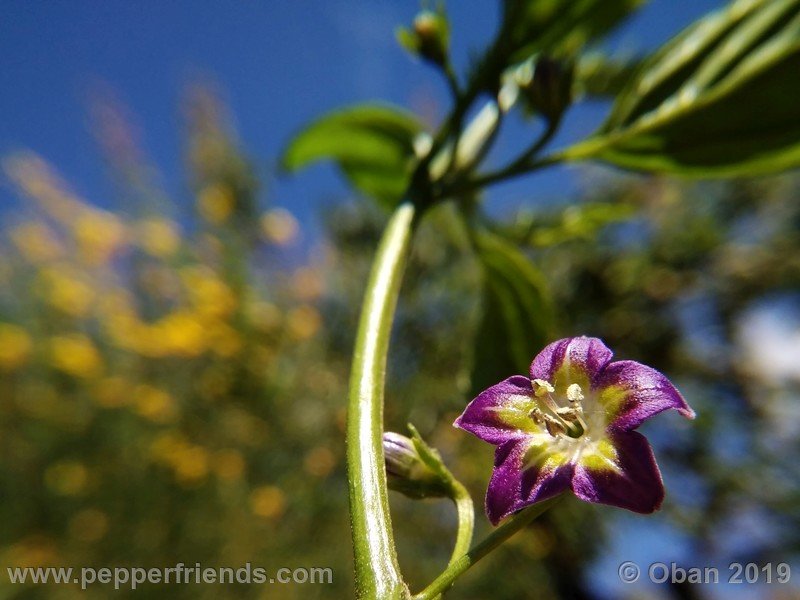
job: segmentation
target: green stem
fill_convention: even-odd
[[[559,129],[560,123],[560,118],[549,122],[547,128],[535,143],[510,164],[496,171],[479,175],[472,179],[458,182],[441,194],[446,198],[452,195],[468,193],[487,187],[492,184],[510,179],[517,176],[531,172],[558,162],[563,158],[559,155],[552,155],[537,159],[536,157],[541,151],[552,139]]]
[[[389,338],[402,276],[409,252],[416,219],[416,210],[412,203],[404,202],[395,211],[385,230],[374,260],[363,303],[355,346],[349,393],[347,429],[347,457],[351,523],[354,551],[357,598],[375,600],[408,598],[408,592],[399,571],[390,518],[382,441],[384,384]]]
[[[563,158],[559,155],[549,155],[537,160],[533,160],[523,166],[517,165],[512,168],[507,168],[491,173],[481,175],[474,179],[466,182],[451,189],[446,192],[442,197],[450,197],[459,194],[468,194],[487,187],[496,183],[502,182],[525,174],[528,174],[546,167],[562,162]]]
[[[518,169],[522,169],[528,165],[552,139],[558,131],[561,123],[561,115],[548,121],[547,127],[539,139],[512,164],[509,168],[513,171]]]
[[[462,94],[460,86],[452,64],[449,57],[443,67],[443,71],[454,103],[457,103]]]
[[[499,171],[479,176],[471,182],[472,186],[480,188],[495,182],[528,172],[539,166],[534,160],[539,153],[551,140],[559,129],[560,122],[560,118],[549,121],[545,130],[538,140],[512,163]]]
[[[560,497],[556,497],[541,503],[537,503],[514,515],[496,529],[485,539],[454,561],[428,586],[421,592],[413,597],[413,600],[432,600],[438,597],[452,585],[456,579],[469,569],[475,563],[519,531],[552,506]]]
[[[455,480],[451,480],[452,499],[456,507],[458,519],[458,527],[456,540],[448,566],[452,565],[459,558],[467,552],[472,542],[473,531],[474,527],[474,509],[472,499],[469,493],[461,483]]]

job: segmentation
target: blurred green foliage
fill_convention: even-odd
[[[286,211],[260,206],[251,170],[213,97],[197,92],[191,102],[187,149],[196,199],[194,216],[178,214],[176,205],[107,212],[76,196],[45,162],[30,153],[7,158],[6,175],[28,199],[24,212],[6,215],[1,268],[0,325],[1,553],[4,565],[157,566],[199,562],[206,566],[326,566],[334,569],[334,585],[149,587],[148,596],[206,597],[335,598],[348,596],[351,583],[342,433],[348,366],[361,287],[385,214],[360,202],[346,203],[326,214],[327,236],[307,264],[291,259],[288,247],[299,234],[298,224]],[[674,377],[700,415],[696,425],[670,424],[671,438],[652,434],[667,482],[668,500],[659,518],[691,538],[701,561],[729,557],[743,520],[758,517],[773,535],[740,541],[736,559],[781,560],[797,550],[798,428],[781,428],[782,409],[797,402],[797,380],[769,378],[760,372],[741,333],[752,307],[785,291],[796,309],[800,261],[796,178],[788,177],[754,182],[685,185],[662,179],[601,178],[589,194],[550,208],[531,206],[498,222],[476,211],[475,223],[487,233],[472,238],[451,204],[433,210],[419,231],[394,333],[386,416],[389,429],[404,431],[407,419],[417,423],[479,500],[492,464],[486,448],[449,426],[468,398],[472,368],[509,349],[505,325],[485,321],[494,296],[481,296],[483,281],[504,306],[505,323],[522,318],[519,331],[537,340],[580,333],[602,336],[619,355],[651,363]],[[545,597],[595,597],[585,571],[619,513],[569,500],[479,566],[457,586],[460,597],[520,598],[535,584]],[[413,502],[400,497],[392,499],[402,566],[415,587],[425,584],[447,559],[455,516],[447,501]],[[68,587],[3,588],[3,597],[69,598],[80,592]],[[527,296],[545,293],[550,297],[539,311],[512,310],[542,302]],[[147,165],[128,162],[128,181]],[[87,597],[106,597],[108,590],[95,585]],[[480,331],[476,350],[466,342]],[[479,516],[478,536],[489,528]]]
[[[259,209],[256,180],[214,96],[197,89],[188,103],[187,159],[195,192],[194,214],[182,214],[150,180],[151,168],[138,154],[114,105],[100,106],[100,135],[128,198],[138,195],[157,202],[127,203],[123,212],[104,211],[75,195],[48,164],[33,154],[12,155],[4,161],[5,173],[27,200],[24,211],[5,215],[0,268],[0,400],[2,460],[0,474],[3,565],[156,566],[201,562],[205,566],[241,566],[248,562],[268,568],[333,565],[334,585],[259,592],[273,598],[341,595],[349,586],[348,556],[331,553],[346,532],[345,486],[341,469],[344,361],[328,361],[320,299],[327,293],[324,260],[293,266],[284,255],[300,234],[298,222],[285,209]],[[187,597],[239,597],[243,590],[187,586],[146,592]],[[68,587],[26,591],[44,597],[72,597],[79,592]],[[87,591],[89,597],[106,597],[109,591],[100,587]],[[20,587],[3,589],[3,597],[19,595]]]
[[[349,364],[363,284],[387,214],[359,198],[341,203],[324,215],[325,234],[305,259],[298,259],[300,226],[289,212],[265,204],[258,173],[243,151],[219,101],[205,89],[195,89],[187,103],[186,155],[193,203],[170,201],[114,102],[100,102],[93,112],[100,141],[120,191],[118,209],[106,210],[78,196],[43,159],[29,152],[5,157],[4,176],[26,200],[23,211],[6,214],[0,244],[0,558],[2,566],[202,566],[331,567],[335,581],[331,585],[215,586],[148,586],[147,597],[226,598],[339,598],[351,595],[352,577],[343,438]],[[559,598],[597,598],[589,569],[619,526],[664,527],[686,541],[693,565],[790,560],[800,552],[797,453],[800,449],[799,376],[785,355],[798,350],[768,328],[800,315],[800,185],[795,175],[720,183],[683,183],[657,176],[635,179],[589,170],[586,193],[500,217],[486,214],[472,193],[430,207],[416,235],[393,334],[386,408],[386,428],[400,432],[412,420],[478,500],[484,493],[493,457],[484,445],[450,427],[475,389],[517,372],[550,339],[577,334],[598,335],[622,358],[636,359],[668,373],[700,415],[695,424],[671,421],[668,435],[649,429],[669,490],[663,512],[647,520],[568,499],[460,579],[452,595],[465,598]],[[638,168],[691,172],[698,159],[722,162],[747,175],[796,163],[791,96],[776,92],[774,68],[796,65],[796,22],[779,19],[796,5],[782,1],[766,12],[719,13],[703,31],[712,46],[755,49],[762,63],[734,51],[713,62],[693,55],[676,66],[670,45],[644,63],[578,62],[577,82],[587,94],[623,93],[608,123],[589,143],[565,151]],[[284,159],[289,171],[323,158],[334,159],[357,189],[391,206],[403,195],[423,142],[444,147],[448,139],[421,139],[415,118],[385,107],[363,106],[325,116],[298,136]],[[508,59],[535,50],[571,55],[633,10],[638,2],[541,2],[537,13],[526,2],[504,1],[502,36],[480,63],[493,79],[471,75],[467,96],[494,88]],[[447,501],[391,498],[402,571],[417,590],[439,572],[449,556],[456,516]],[[0,597],[105,598],[106,587],[12,587],[2,578]],[[688,81],[706,98],[716,122],[671,101]],[[754,68],[745,84],[770,82],[770,94],[724,95],[744,64]],[[717,154],[682,142],[706,140],[721,122],[728,138]],[[771,120],[752,137],[743,107]],[[650,111],[669,117],[666,129],[648,129]],[[768,141],[777,161],[749,161]],[[662,591],[680,599],[696,593],[676,586]],[[489,528],[479,515],[477,539]]]

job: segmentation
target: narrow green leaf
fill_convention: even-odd
[[[598,134],[562,153],[563,159],[595,158],[632,169],[673,173],[692,176],[752,176],[777,172],[800,166],[800,108],[796,101],[800,85],[800,0],[739,0],[723,11],[713,14],[691,27],[652,58],[621,94],[610,117]]]
[[[512,62],[522,60],[537,52],[544,52],[558,56],[573,56],[588,43],[605,35],[645,1],[643,0],[540,0],[533,2],[526,0],[504,0],[504,16],[508,33],[507,43],[513,48],[511,58]]]
[[[676,93],[684,82],[688,80],[705,58],[711,54],[715,47],[749,12],[741,10],[733,10],[729,8],[714,12],[692,24],[655,52],[642,68],[638,77],[630,81],[627,89],[622,92],[604,126],[604,130],[608,131],[632,122],[638,117],[656,108],[663,102]]]
[[[559,220],[552,225],[535,227],[528,236],[528,240],[531,245],[537,247],[547,247],[578,240],[594,240],[602,230],[609,225],[630,219],[637,212],[634,205],[616,202],[596,202],[571,206],[563,211]]]
[[[619,59],[595,53],[591,53],[583,56],[578,62],[576,67],[574,88],[573,92],[575,97],[586,96],[596,98],[614,98],[628,85],[630,81],[642,67],[643,60],[634,58],[626,59]]]
[[[414,138],[424,129],[412,114],[397,108],[379,104],[363,104],[332,112],[311,123],[293,139],[283,154],[282,165],[285,170],[294,171],[321,160],[333,160],[355,188],[389,206],[397,204],[405,191],[414,161]]]
[[[529,259],[514,245],[500,236],[486,232],[481,232],[476,235],[477,254],[484,271],[484,300],[483,313],[477,336],[473,361],[472,386],[476,393],[506,377],[515,374],[526,373],[532,358],[548,342],[553,326],[553,308],[549,296],[546,279]]]

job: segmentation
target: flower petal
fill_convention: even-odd
[[[572,484],[572,488],[577,497],[586,501],[611,505],[627,509],[639,513],[651,513],[659,508],[664,497],[664,488],[660,472],[654,458],[651,448],[645,437],[636,432],[617,432],[610,435],[607,448],[600,448],[596,451],[584,453],[576,465]]]
[[[527,438],[509,441],[498,447],[495,456],[495,467],[487,490],[486,501],[486,513],[491,523],[495,525],[505,517],[527,506],[552,497],[568,489],[572,475],[572,468],[566,455],[553,450],[550,442],[544,437],[532,436]]]
[[[595,382],[596,398],[606,412],[606,423],[610,429],[625,431],[630,431],[636,428],[649,418],[668,409],[675,409],[687,418],[694,418],[695,413],[688,405],[680,393],[666,377],[658,371],[634,361],[616,361],[607,365]]]
[[[580,337],[566,338],[552,343],[543,349],[534,359],[530,368],[531,379],[542,379],[552,383],[556,388],[557,393],[563,394],[569,385],[576,383],[587,389],[600,371],[606,366],[611,359],[613,354],[600,339],[582,336]]]
[[[534,399],[530,380],[523,376],[513,376],[485,390],[469,403],[463,413],[459,416],[454,425],[469,432],[483,440],[496,445],[514,438],[519,438],[532,433],[541,433],[541,429],[530,417],[530,412],[536,404]]]

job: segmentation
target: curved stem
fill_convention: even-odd
[[[499,171],[480,176],[471,183],[478,188],[498,180],[529,172],[535,164],[534,159],[541,151],[552,139],[559,129],[561,119],[557,118],[549,121],[545,130],[536,142],[508,166]]]
[[[452,565],[459,558],[467,552],[472,542],[473,531],[474,527],[474,510],[472,498],[467,490],[460,482],[455,480],[451,481],[452,498],[457,510],[458,522],[457,536],[448,566]]]
[[[443,68],[443,69],[450,93],[454,102],[457,103],[462,94],[460,86],[452,64],[448,58]]]
[[[548,125],[539,139],[514,162],[509,168],[512,170],[527,166],[552,139],[559,129],[561,122],[561,116],[548,120]]]
[[[456,540],[447,567],[451,566],[463,555],[469,550],[472,540],[474,525],[474,508],[471,496],[465,487],[448,473],[450,476],[449,484],[450,490],[450,497],[456,508],[457,512],[458,524]],[[433,596],[431,600],[441,600],[442,594],[440,593]]]
[[[456,579],[469,569],[475,563],[519,531],[552,506],[561,497],[556,497],[541,503],[537,503],[514,515],[496,529],[485,539],[454,561],[428,586],[421,592],[413,596],[413,600],[432,600],[438,597],[450,587]]]
[[[354,547],[356,590],[358,599],[381,600],[407,598],[408,592],[399,571],[390,518],[382,441],[384,381],[389,338],[401,280],[409,252],[411,239],[416,221],[416,210],[412,203],[404,202],[396,210],[385,230],[374,260],[363,303],[355,346],[349,392],[347,427],[347,458],[352,536]]]
[[[549,155],[537,160],[533,160],[523,165],[519,165],[479,176],[472,180],[467,181],[463,185],[455,187],[442,196],[448,197],[460,193],[469,193],[509,179],[533,172],[543,168],[549,166],[562,162],[563,158],[559,155]]]

